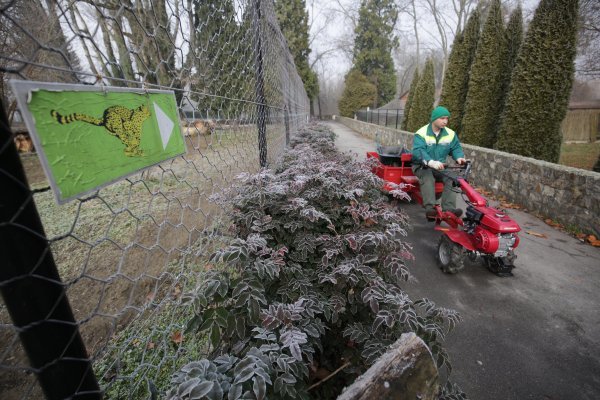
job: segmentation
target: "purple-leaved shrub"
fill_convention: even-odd
[[[369,164],[356,162],[334,150],[332,132],[318,126],[312,126],[299,132],[275,169],[240,175],[239,183],[212,199],[229,211],[231,244],[213,255],[214,262],[228,266],[212,272],[188,297],[194,302],[196,312],[189,324],[189,330],[206,331],[213,350],[211,358],[188,364],[175,374],[167,397],[171,399],[284,399],[335,398],[341,389],[350,384],[374,362],[404,332],[414,332],[428,344],[440,367],[447,364],[447,356],[441,345],[446,334],[460,318],[455,311],[437,307],[427,299],[412,301],[400,286],[412,278],[405,262],[413,258],[410,245],[405,241],[408,217],[380,191],[383,182],[371,172]],[[313,385],[342,366],[346,367],[325,382]],[[395,196],[403,196],[399,189]]]

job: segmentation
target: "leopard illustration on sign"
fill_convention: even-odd
[[[122,106],[112,106],[104,110],[102,118],[97,118],[79,113],[75,113],[65,116],[55,110],[51,110],[51,115],[61,124],[67,124],[75,121],[79,121],[105,128],[112,135],[117,137],[125,146],[125,155],[130,156],[140,156],[144,153],[139,149],[142,131],[143,122],[151,115],[146,105],[142,105],[132,110]]]

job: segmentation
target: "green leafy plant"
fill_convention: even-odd
[[[170,399],[247,399],[332,398],[364,372],[403,332],[416,332],[430,347],[440,367],[449,363],[442,345],[445,335],[460,318],[455,311],[438,307],[427,299],[412,301],[399,286],[412,278],[405,262],[413,258],[410,245],[404,241],[409,219],[381,193],[382,181],[371,173],[368,165],[357,163],[333,150],[333,134],[314,127],[299,133],[275,170],[240,175],[239,184],[212,199],[230,211],[232,239],[230,245],[213,253],[213,261],[229,265],[228,269],[212,272],[187,297],[194,306],[195,314],[188,324],[188,331],[208,332],[212,351],[208,359],[188,364],[173,376],[172,388],[166,396]]]

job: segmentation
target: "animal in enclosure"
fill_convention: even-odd
[[[14,139],[15,144],[17,148],[17,151],[20,152],[26,153],[35,151],[35,149],[31,139],[28,135],[22,134],[17,134]]]
[[[204,136],[209,136],[215,131],[217,123],[213,120],[196,120],[187,124],[184,130],[186,136],[193,136],[197,135]]]
[[[125,146],[125,156],[142,156],[144,152],[140,149],[140,145],[142,130],[142,126],[145,120],[151,116],[149,109],[146,105],[142,105],[134,109],[116,105],[105,109],[102,117],[98,118],[80,113],[74,113],[67,115],[63,115],[55,110],[51,110],[51,115],[60,125],[69,124],[77,121],[83,122],[97,126],[104,127],[112,136],[116,136]]]

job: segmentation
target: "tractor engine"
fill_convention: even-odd
[[[467,210],[464,227],[467,233],[472,236],[472,241],[476,249],[482,253],[492,255],[495,257],[506,257],[512,250],[518,246],[519,240],[517,233],[520,229],[517,223],[500,210],[486,207],[484,208],[469,206]]]

